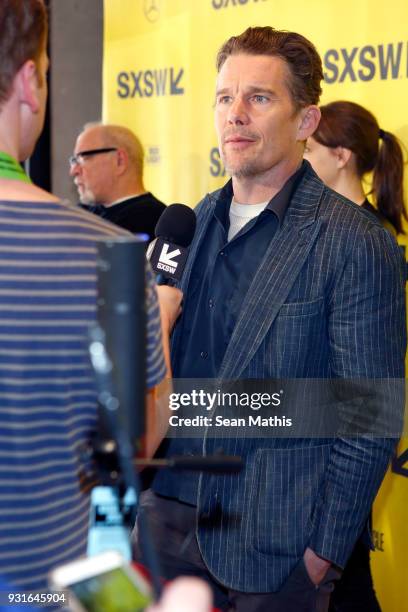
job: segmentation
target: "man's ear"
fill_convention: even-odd
[[[125,149],[119,148],[116,153],[117,155],[117,164],[118,174],[120,175],[124,173],[127,169],[129,164],[129,157],[127,152]]]
[[[301,141],[305,141],[314,133],[317,128],[320,121],[321,115],[320,109],[315,105],[311,105],[306,107],[300,111],[300,123],[299,123],[297,139]]]
[[[15,87],[18,93],[20,103],[27,105],[33,113],[38,113],[40,106],[40,102],[38,92],[39,87],[37,69],[35,62],[32,60],[27,60],[19,70],[15,78]]]

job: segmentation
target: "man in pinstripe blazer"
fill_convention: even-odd
[[[184,311],[173,336],[173,375],[182,378],[250,379],[390,379],[404,377],[405,331],[403,263],[395,240],[369,214],[324,186],[307,162],[302,161],[305,140],[318,126],[322,71],[320,58],[312,44],[299,34],[254,27],[227,41],[219,51],[215,119],[222,159],[232,180],[222,189],[205,197],[197,208],[198,227],[182,283],[185,298]],[[165,574],[169,579],[180,573],[194,573],[207,579],[213,587],[219,607],[243,612],[284,610],[327,611],[333,580],[339,575],[358,537],[363,532],[369,511],[390,459],[396,440],[363,435],[358,437],[249,439],[238,437],[223,440],[224,451],[245,457],[245,468],[238,477],[205,475],[181,479],[168,474],[158,473],[143,502],[149,509]],[[220,442],[207,435],[203,441],[170,440],[167,454],[213,452]],[[373,383],[371,395],[377,394]]]

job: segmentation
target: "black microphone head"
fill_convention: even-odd
[[[193,239],[196,227],[196,216],[193,210],[189,207],[183,204],[175,203],[167,207],[159,218],[155,228],[155,236],[163,239],[180,246],[184,247],[188,247],[191,243]]]

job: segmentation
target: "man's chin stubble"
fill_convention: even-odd
[[[242,165],[238,167],[234,166],[230,166],[226,165],[225,168],[227,174],[232,177],[237,179],[246,178],[250,178],[255,176],[258,174],[258,170],[254,164],[248,163],[249,164]]]
[[[222,155],[221,157],[224,164],[225,170],[228,175],[234,178],[240,179],[243,178],[250,178],[255,176],[259,173],[259,169],[257,166],[256,160],[254,157],[246,159],[241,160],[241,162],[236,164],[229,164],[227,159]]]
[[[95,204],[95,199],[93,195],[86,191],[81,194],[82,193],[78,192],[80,202],[85,205],[89,205],[90,206]]]

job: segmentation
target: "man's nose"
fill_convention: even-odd
[[[81,172],[81,166],[78,162],[74,161],[76,162],[71,162],[70,165],[69,173],[71,177],[73,177],[78,176]]]
[[[249,118],[245,102],[242,98],[236,97],[232,102],[229,108],[228,113],[228,122],[232,124],[238,124],[243,125],[249,123]]]

